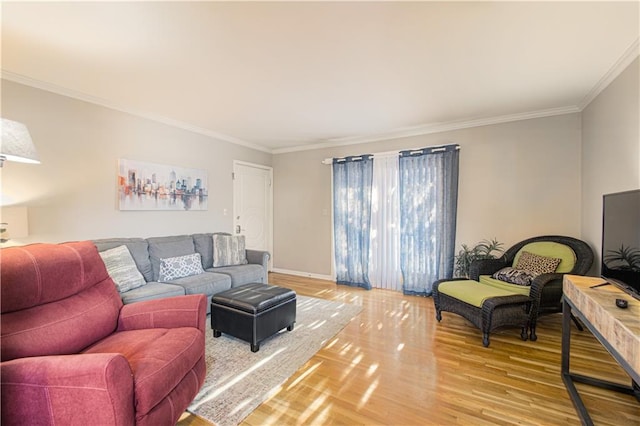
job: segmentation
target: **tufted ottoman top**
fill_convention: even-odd
[[[214,295],[212,298],[212,304],[221,305],[241,310],[248,313],[256,314],[283,303],[296,298],[296,294],[293,290],[281,287],[260,283],[251,283],[224,291]]]

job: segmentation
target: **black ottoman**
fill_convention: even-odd
[[[251,352],[257,352],[261,341],[273,335],[286,327],[289,332],[293,330],[296,317],[296,294],[293,290],[276,286],[260,283],[252,283],[230,289],[214,295],[211,302],[211,325],[214,337],[219,337],[223,332],[251,343]]]

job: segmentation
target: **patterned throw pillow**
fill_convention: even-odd
[[[129,250],[126,245],[122,245],[99,253],[106,267],[108,273],[114,282],[119,292],[122,293],[142,286],[146,284],[144,277],[138,270]]]
[[[535,277],[541,274],[555,272],[562,259],[541,256],[525,251],[523,251],[519,258],[517,263],[514,267],[517,269],[525,270],[533,274]]]
[[[492,277],[499,280],[513,284],[524,286],[530,286],[532,281],[535,277],[533,274],[525,270],[518,269],[510,267],[505,267],[494,273]]]
[[[196,253],[187,255],[169,258],[161,258],[158,282],[165,282],[180,278],[204,273],[201,261],[201,257],[199,253]]]
[[[229,266],[247,264],[245,245],[245,237],[220,234],[213,234],[213,267]]]

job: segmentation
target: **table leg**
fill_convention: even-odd
[[[570,350],[571,328],[571,306],[565,301],[563,301],[562,322],[562,336],[561,359],[561,375],[566,388],[583,425],[588,426],[593,426],[593,423],[575,386],[570,371]]]

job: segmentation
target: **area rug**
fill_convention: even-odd
[[[259,352],[251,353],[249,343],[224,334],[218,338],[213,338],[209,320],[207,325],[206,342],[206,357],[207,373],[204,385],[187,410],[220,426],[236,426],[259,405],[271,396],[273,392],[303,365],[363,309],[359,306],[297,295],[296,323],[293,331],[289,332],[284,330],[261,343]]]

